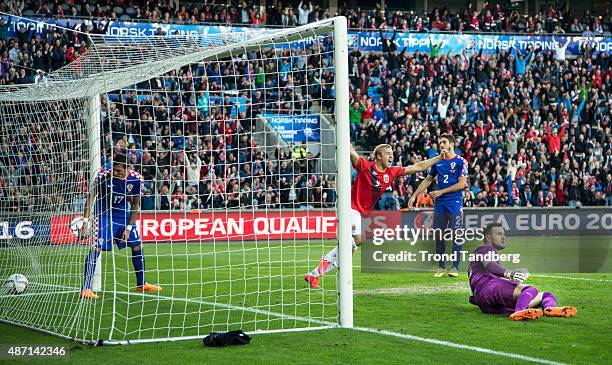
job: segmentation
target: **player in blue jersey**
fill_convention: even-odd
[[[408,208],[412,208],[417,197],[426,190],[435,179],[437,183],[437,190],[430,192],[430,195],[434,201],[434,216],[433,229],[445,232],[449,229],[454,231],[461,228],[463,224],[463,208],[462,190],[467,186],[468,165],[467,161],[455,153],[455,138],[450,134],[442,134],[439,139],[440,150],[446,153],[446,158],[432,166],[428,175],[414,193],[408,203]],[[443,238],[444,234],[436,233],[436,253],[442,257],[439,263],[439,267],[434,276],[441,277],[447,274],[452,277],[457,277],[463,241],[455,240],[453,244],[453,254],[454,258],[453,267],[447,272],[444,258],[446,244]]]
[[[127,156],[118,152],[114,158],[112,169],[104,169],[96,176],[94,188],[88,195],[84,215],[86,223],[83,228],[84,233],[87,229],[87,219],[90,215],[92,202],[95,194],[94,217],[97,221],[98,235],[97,244],[92,247],[86,259],[84,273],[84,281],[79,295],[83,298],[96,299],[97,295],[91,290],[91,283],[95,269],[96,263],[101,251],[111,251],[115,243],[120,250],[128,246],[132,249],[132,261],[136,276],[136,291],[159,291],[161,287],[146,283],[144,279],[144,272],[145,268],[142,242],[135,221],[140,205],[143,181],[142,176],[135,171],[127,169]]]

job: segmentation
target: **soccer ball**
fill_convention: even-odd
[[[70,229],[73,235],[77,237],[79,237],[82,229],[83,227],[86,223],[86,219],[82,217],[76,217],[71,221],[70,225]]]
[[[7,294],[16,294],[18,295],[24,293],[27,289],[29,284],[28,280],[24,275],[20,274],[12,274],[4,283],[4,288]]]

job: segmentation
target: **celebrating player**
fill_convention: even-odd
[[[408,209],[412,208],[417,197],[427,189],[437,177],[437,190],[431,192],[430,196],[434,199],[434,216],[433,229],[443,231],[450,229],[455,230],[461,228],[463,221],[463,204],[462,191],[467,185],[468,163],[454,152],[455,138],[449,134],[442,134],[439,140],[440,150],[446,154],[445,158],[434,165],[426,178],[418,187],[408,202]],[[436,253],[440,256],[439,267],[434,276],[441,277],[447,274],[452,277],[457,277],[462,249],[462,241],[457,240],[453,241],[453,253],[455,258],[452,269],[447,272],[444,256],[446,248],[446,244],[443,238],[444,234],[436,234]]]
[[[98,173],[95,182],[96,194],[97,194],[94,208],[95,216],[98,221],[98,242],[90,251],[85,261],[84,280],[80,294],[82,298],[96,299],[97,295],[91,290],[91,283],[97,259],[101,251],[111,251],[115,242],[120,250],[128,246],[132,249],[132,261],[136,276],[136,291],[159,291],[161,287],[146,283],[144,279],[144,257],[142,251],[142,242],[135,222],[137,213],[140,207],[140,197],[142,190],[142,176],[135,171],[127,169],[127,160],[126,155],[117,152],[112,165],[112,170],[104,169]],[[86,220],[89,216],[94,192],[89,192],[84,214]],[[87,231],[87,223],[82,229]]]
[[[511,313],[509,320],[519,320],[536,319],[543,315],[551,317],[573,317],[577,311],[575,307],[568,306],[558,307],[555,295],[550,292],[539,293],[535,287],[522,284],[529,276],[527,269],[520,269],[515,271],[507,270],[494,258],[497,254],[497,250],[505,248],[506,235],[501,224],[495,223],[487,226],[484,230],[484,244],[475,249],[473,255],[476,259],[469,262],[469,282],[473,295],[469,298],[470,303],[478,306],[483,313],[494,314]],[[536,309],[541,306],[544,310]]]
[[[442,155],[407,167],[391,166],[393,159],[393,154],[391,146],[387,144],[381,144],[376,147],[374,151],[375,162],[370,162],[356,153],[351,145],[351,164],[358,172],[357,177],[352,187],[351,194],[351,216],[353,251],[361,244],[361,217],[368,215],[387,188],[391,185],[394,179],[398,177],[426,170],[442,159]],[[305,279],[309,284],[311,288],[319,288],[319,276],[323,275],[337,267],[337,246],[322,258],[318,266],[309,273],[305,275]]]

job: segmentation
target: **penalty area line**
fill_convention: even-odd
[[[467,345],[440,340],[400,333],[387,330],[382,330],[364,327],[354,327],[351,329],[358,331],[396,337],[404,339],[422,342],[464,350],[483,353],[491,355],[510,358],[542,364],[553,365],[566,365],[566,364],[549,360],[511,353],[500,351],[474,346]]]
[[[555,276],[557,275],[546,275],[534,274],[530,276],[532,277],[536,277],[549,278],[560,279],[571,280],[586,281],[597,282],[612,283],[612,280],[604,279],[593,278],[577,277]]]

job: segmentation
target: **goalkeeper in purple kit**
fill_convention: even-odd
[[[97,244],[92,247],[85,261],[84,279],[80,294],[81,298],[96,299],[97,295],[91,290],[91,284],[100,251],[111,251],[114,243],[121,249],[130,246],[132,253],[132,262],[136,277],[136,291],[159,291],[161,287],[147,283],[144,279],[144,261],[142,241],[135,223],[140,204],[143,180],[142,176],[136,172],[127,168],[127,156],[118,152],[114,157],[112,169],[103,169],[96,177],[94,187],[88,196],[84,214],[85,220],[90,216],[92,202],[95,194],[94,217],[97,221]],[[83,227],[83,231],[87,230],[87,220]]]
[[[478,306],[484,314],[510,314],[509,320],[525,320],[536,319],[543,315],[550,317],[563,317],[567,318],[575,316],[577,311],[575,307],[568,306],[558,307],[555,295],[550,292],[539,292],[536,288],[522,283],[530,277],[527,269],[507,270],[494,258],[499,250],[505,248],[506,235],[501,224],[497,223],[488,225],[484,230],[484,244],[475,249],[469,264],[469,281],[473,295],[469,298],[470,303]]]

